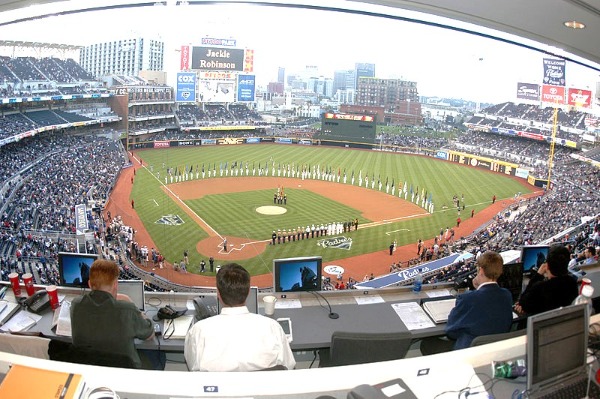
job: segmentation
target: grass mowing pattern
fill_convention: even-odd
[[[211,226],[219,226],[218,231],[221,235],[245,237],[254,241],[270,239],[273,230],[284,229],[288,230],[302,226],[328,222],[348,221],[360,216],[360,212],[307,190],[291,189],[284,189],[288,198],[287,205],[276,205],[287,209],[286,214],[276,215],[263,215],[256,212],[256,208],[267,205],[273,205],[273,190],[264,190],[213,195],[209,195],[196,200],[185,202]],[[359,218],[360,223],[364,223],[369,220]],[[338,219],[331,219],[333,214]],[[210,212],[203,211],[210,208]]]
[[[416,219],[409,219],[345,234],[354,241],[350,251],[318,247],[316,238],[267,248],[264,253],[241,262],[253,275],[270,272],[273,259],[294,256],[321,255],[325,262],[370,252],[386,250],[394,238],[402,245],[433,237],[442,228],[455,225],[457,214],[452,205],[452,197],[464,195],[466,208],[461,217],[466,219],[474,207],[476,213],[490,204],[493,194],[499,199],[510,198],[517,192],[529,192],[519,183],[502,175],[426,157],[325,147],[290,145],[260,144],[249,145],[202,147],[189,147],[141,151],[136,154],[151,166],[154,174],[160,171],[160,182],[164,185],[165,167],[202,169],[203,163],[206,172],[215,168],[219,177],[219,167],[227,162],[229,169],[234,162],[248,165],[249,174],[268,163],[271,178],[274,163],[276,172],[280,165],[310,166],[312,171],[319,164],[321,171],[330,168],[343,176],[345,169],[348,185],[354,172],[356,186],[361,170],[363,179],[368,175],[369,179],[381,180],[384,192],[386,178],[390,187],[393,181],[397,191],[406,181],[408,189],[431,192],[435,210],[432,215]],[[272,205],[273,192],[268,190],[207,196],[201,199],[186,201],[188,205],[222,235],[267,239],[273,229],[294,227],[318,222],[341,221],[358,216],[356,211],[311,192],[285,187],[289,198],[287,214],[279,216],[259,216],[252,211],[258,205]],[[160,250],[169,262],[179,261],[185,249],[190,251],[191,271],[197,271],[200,260],[209,257],[195,252],[195,244],[208,236],[185,213],[178,204],[163,193],[155,176],[143,169],[138,169],[132,194],[136,202],[136,210]],[[179,215],[185,223],[178,226],[159,225],[154,222],[167,213]],[[384,234],[394,230],[403,230],[389,235]],[[443,204],[450,208],[443,211]]]

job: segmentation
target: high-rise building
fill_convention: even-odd
[[[350,89],[353,90],[356,88],[355,79],[355,70],[338,70],[334,72],[333,89],[334,95],[339,90],[346,90]]]
[[[278,70],[278,75],[277,82],[280,83],[285,83],[285,68],[283,67],[279,67]]]
[[[139,37],[94,44],[84,47],[80,52],[80,65],[87,71],[96,77],[106,76],[112,74],[132,76],[137,76],[141,70],[160,71],[164,70],[164,53],[165,47],[163,41]]]
[[[361,77],[375,77],[375,64],[367,63],[355,63],[355,87],[354,85],[353,89],[357,89],[358,87],[358,82]]]

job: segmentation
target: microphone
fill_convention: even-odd
[[[330,319],[337,319],[339,318],[339,314],[332,312],[332,309],[330,304],[326,298],[327,297],[325,297],[317,291],[307,291],[309,292],[316,296],[320,297],[326,302],[328,306],[329,313],[328,315]]]

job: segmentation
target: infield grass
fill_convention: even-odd
[[[407,190],[425,190],[431,194],[435,208],[433,214],[416,219],[409,219],[353,231],[344,235],[352,239],[351,250],[324,248],[317,245],[317,238],[267,247],[266,252],[241,262],[253,275],[271,272],[272,259],[297,256],[322,255],[325,262],[377,251],[385,251],[394,239],[401,245],[431,238],[442,228],[455,225],[457,213],[452,204],[452,197],[464,195],[466,207],[462,214],[463,220],[469,217],[472,208],[477,212],[490,205],[492,196],[496,195],[498,199],[512,198],[516,192],[529,193],[523,185],[505,176],[427,157],[399,154],[326,147],[290,145],[262,144],[228,146],[175,148],[139,151],[135,154],[152,167],[138,169],[132,192],[136,211],[161,252],[169,262],[180,261],[184,250],[190,251],[190,271],[197,272],[200,260],[209,258],[207,254],[199,254],[195,249],[197,242],[209,236],[183,211],[181,203],[170,199],[161,188],[168,168],[194,170],[201,171],[203,165],[206,172],[214,168],[219,176],[219,169],[227,163],[229,169],[235,163],[247,166],[249,174],[268,163],[270,178],[274,164],[275,170],[288,164],[299,168],[320,165],[320,170],[331,169],[336,176],[346,171],[348,185],[354,172],[356,186],[360,175],[382,180],[384,193],[386,178],[390,187],[393,181],[397,190],[407,182]],[[187,201],[186,205],[204,220],[222,236],[245,237],[254,241],[270,239],[272,230],[359,218],[361,225],[368,221],[358,211],[307,190],[285,188],[290,200],[286,206],[288,212],[283,215],[258,215],[255,210],[258,206],[273,204],[273,191],[266,190],[210,195]],[[184,224],[173,226],[155,223],[164,215],[178,215]],[[217,265],[227,258],[215,257]],[[233,185],[236,178],[229,176]],[[161,179],[155,178],[158,171]]]

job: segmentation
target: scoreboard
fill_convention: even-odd
[[[376,117],[373,115],[363,115],[335,113],[324,113],[322,117],[322,124],[321,131],[318,137],[325,140],[343,141],[374,144],[376,137]]]

